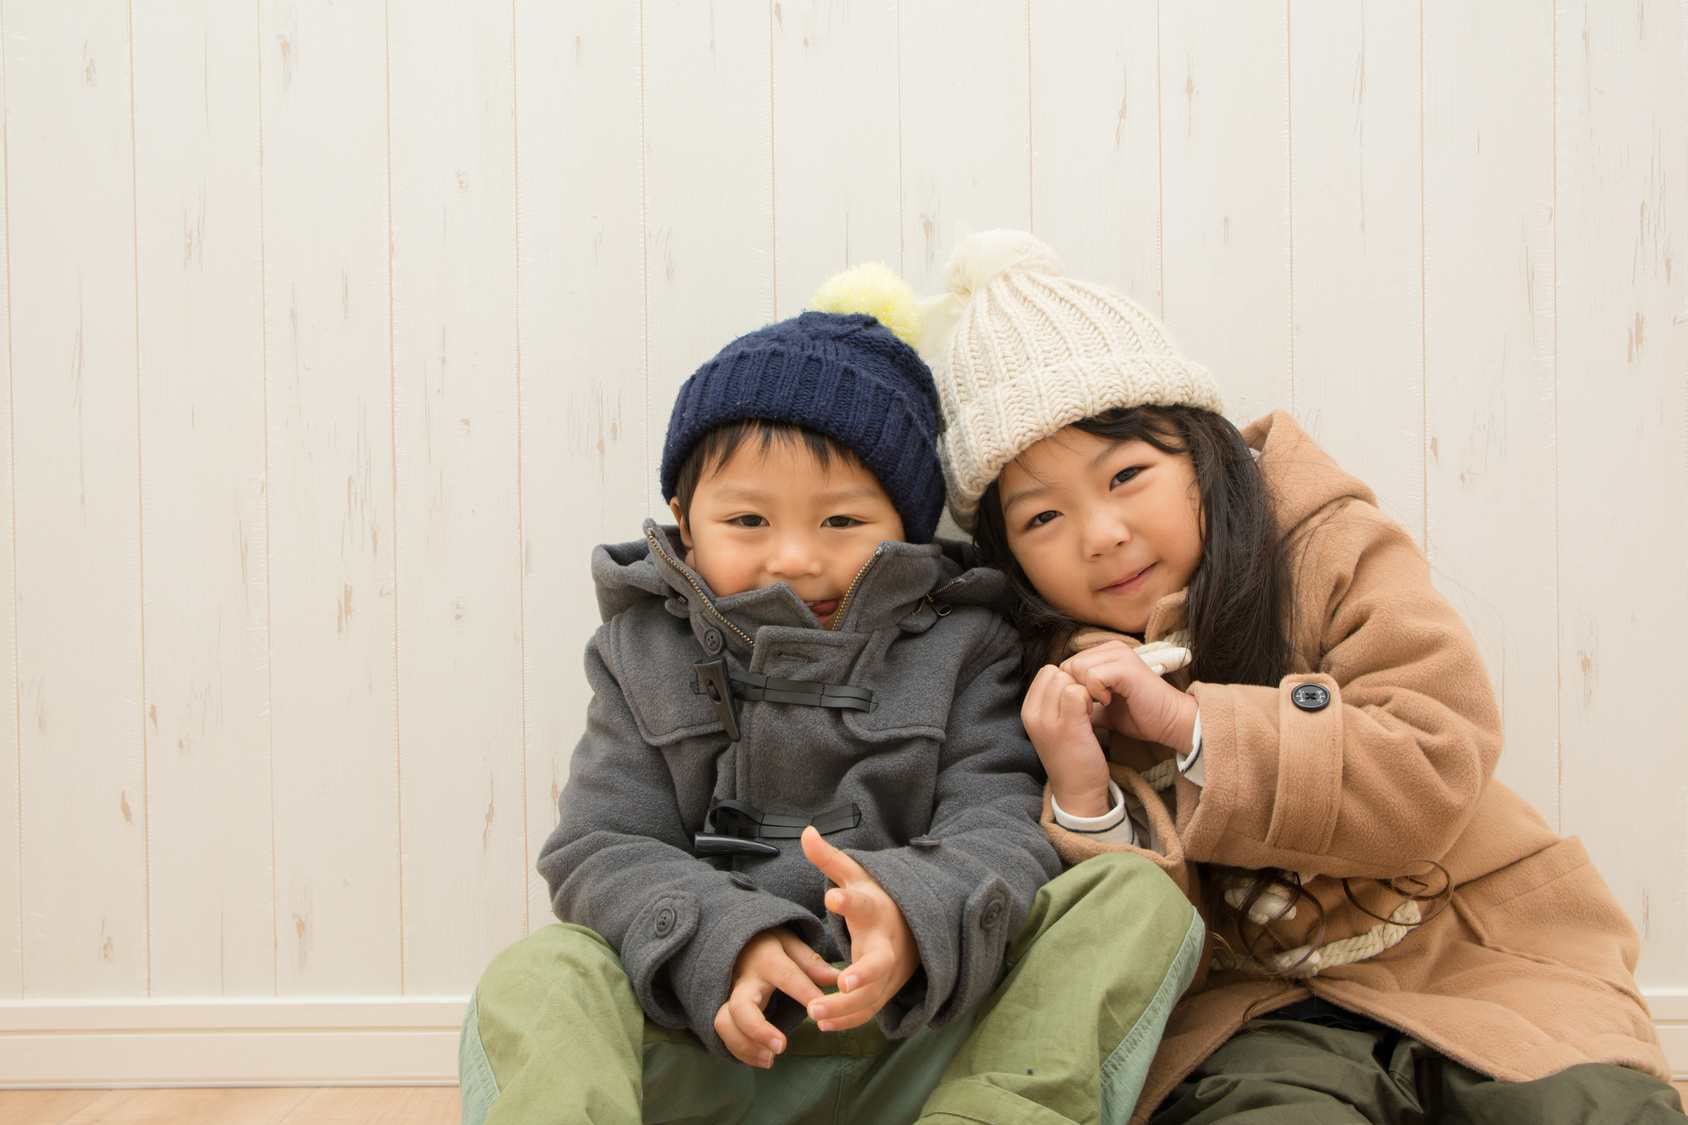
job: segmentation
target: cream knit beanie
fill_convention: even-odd
[[[1027,232],[998,230],[971,235],[956,247],[947,269],[947,295],[927,302],[922,349],[933,369],[946,428],[939,442],[952,515],[961,528],[971,529],[979,498],[1006,465],[1030,446],[1074,422],[1114,409],[1145,405],[1187,405],[1222,414],[1223,405],[1213,379],[1203,367],[1184,359],[1157,318],[1130,299],[1102,286],[1064,279],[1053,250]]]

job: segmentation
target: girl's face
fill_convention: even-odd
[[[1120,632],[1141,634],[1157,601],[1186,587],[1201,559],[1200,503],[1194,468],[1189,455],[1166,453],[1143,441],[1114,442],[1069,426],[1029,448],[1001,472],[998,485],[1009,547],[1028,578],[1048,604],[1076,620]]]

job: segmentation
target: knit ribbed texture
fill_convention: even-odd
[[[1224,406],[1209,372],[1183,357],[1161,323],[1133,300],[1102,286],[1064,279],[1054,252],[1028,232],[989,230],[963,240],[951,258],[947,279],[950,292],[965,304],[934,368],[946,428],[941,447],[952,514],[961,527],[971,528],[979,497],[1008,463],[1029,447],[1074,422],[1111,410],[1146,405],[1187,405],[1218,413]]]
[[[756,419],[799,426],[824,434],[853,451],[886,491],[903,520],[905,537],[916,544],[931,541],[943,503],[943,477],[936,450],[938,419],[936,394],[929,371],[916,352],[869,315],[807,312],[736,339],[692,375],[680,389],[672,414],[662,459],[660,478],[664,499],[673,498],[681,464],[696,442],[711,430],[733,422]]]

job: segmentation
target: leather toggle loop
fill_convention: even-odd
[[[729,799],[713,802],[706,817],[703,830],[694,836],[694,854],[700,857],[723,855],[771,856],[780,854],[780,848],[765,841],[772,839],[798,839],[806,827],[814,826],[823,836],[856,827],[861,823],[861,811],[855,802],[812,818],[764,812],[745,802]]]

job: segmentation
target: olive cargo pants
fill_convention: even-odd
[[[715,1057],[691,1035],[648,1024],[611,948],[591,930],[569,925],[547,926],[500,953],[483,976],[465,1018],[460,1054],[463,1125],[703,1123],[995,1123],[1025,1125],[1127,1121],[1171,1010],[1195,972],[1205,932],[1191,905],[1162,872],[1141,857],[1113,852],[1081,864],[1044,886],[1008,947],[1004,977],[979,1010],[947,1026],[888,1043],[872,1024],[843,1033],[823,1033],[806,1020],[768,1071]]]

